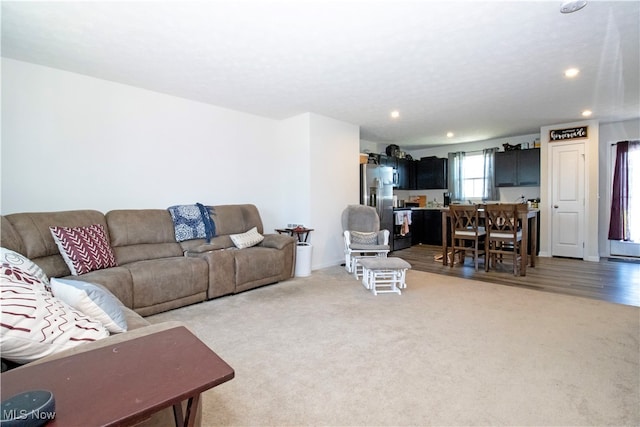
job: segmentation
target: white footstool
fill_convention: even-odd
[[[388,253],[377,253],[375,254],[367,253],[360,255],[352,255],[352,266],[351,270],[356,280],[363,276],[362,275],[363,269],[360,260],[367,258],[386,258]]]
[[[362,284],[375,295],[379,293],[394,293],[401,294],[400,288],[406,288],[405,277],[406,279],[406,270],[411,268],[411,265],[403,259],[395,257],[388,257],[382,258],[377,257],[373,258],[360,258],[359,263],[363,269],[363,275]]]

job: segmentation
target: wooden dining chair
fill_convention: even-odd
[[[518,216],[518,204],[489,204],[485,206],[485,225],[487,234],[486,241],[486,254],[485,271],[488,271],[492,264],[495,265],[498,261],[502,262],[505,256],[511,257],[513,261],[513,271],[514,275],[518,275],[520,266],[522,234]]]
[[[461,263],[464,263],[467,251],[471,252],[473,257],[475,269],[477,272],[480,256],[485,256],[485,265],[486,263],[485,239],[486,233],[485,229],[480,223],[478,205],[449,205],[451,220],[451,229],[452,251],[450,262],[450,266],[453,267],[456,253],[460,254],[461,259]]]

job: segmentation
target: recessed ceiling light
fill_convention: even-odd
[[[562,4],[560,9],[561,13],[572,13],[577,11],[581,9],[586,6],[587,2],[586,0],[570,0],[568,1],[564,1]]]
[[[590,117],[592,115],[592,111],[590,110],[585,110],[582,112],[582,116],[585,117]]]
[[[399,117],[400,115],[399,111],[395,110],[390,113],[390,115],[393,119],[394,117],[394,119]]]
[[[452,138],[454,135],[454,133],[452,132],[447,132],[446,136],[449,138]]]
[[[579,74],[580,70],[577,68],[570,68],[566,70],[565,69],[564,75],[565,73],[565,77],[571,78],[575,77]]]

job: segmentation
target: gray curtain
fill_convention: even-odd
[[[448,153],[448,188],[451,195],[451,201],[461,201],[465,200],[464,189],[464,164],[465,152]]]
[[[496,187],[494,183],[495,165],[495,152],[498,151],[498,148],[491,148],[483,150],[484,166],[484,174],[483,197],[482,195],[483,200],[499,200],[498,192]]]

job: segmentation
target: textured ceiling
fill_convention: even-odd
[[[572,14],[560,14],[561,1],[347,1],[240,1],[44,2],[2,1],[2,56],[84,74],[272,118],[281,119],[310,111],[361,126],[361,139],[377,142],[393,142],[407,148],[536,133],[540,126],[579,120],[582,109],[591,109],[601,123],[640,117],[640,1],[614,2],[590,1],[585,8]],[[567,80],[562,71],[571,66],[582,69],[577,79]],[[390,119],[389,112],[396,109],[402,114],[398,120]],[[456,135],[448,140],[444,135],[450,130]]]

